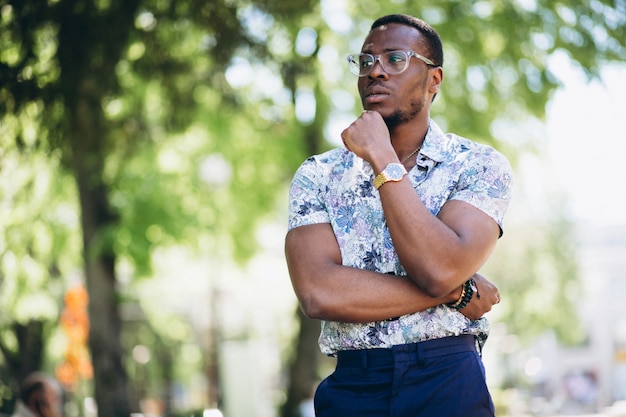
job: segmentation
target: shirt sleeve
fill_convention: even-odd
[[[325,204],[321,198],[323,194],[322,191],[324,176],[321,167],[314,158],[309,158],[301,165],[294,175],[290,188],[289,196],[288,219],[288,230],[305,225],[321,223],[329,223],[330,219]]]
[[[483,211],[495,220],[500,228],[500,237],[503,233],[503,219],[511,199],[512,179],[512,169],[508,161],[503,155],[492,148],[483,146],[474,157],[469,159],[464,170],[459,179],[456,190],[450,197],[451,200],[460,200],[468,203]]]

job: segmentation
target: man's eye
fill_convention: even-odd
[[[396,63],[404,62],[406,59],[404,55],[402,54],[397,53],[393,53],[388,56],[388,62],[393,64]]]

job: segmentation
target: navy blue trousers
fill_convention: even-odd
[[[338,352],[336,370],[320,383],[316,391],[314,401],[316,417],[493,417],[495,413],[493,403],[487,388],[482,360],[476,349],[474,336],[465,335],[457,337],[450,337],[394,347],[389,349],[373,349]]]

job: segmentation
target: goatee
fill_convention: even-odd
[[[390,130],[402,124],[407,123],[412,120],[421,112],[424,107],[424,100],[419,100],[419,101],[411,103],[411,111],[407,113],[399,109],[394,110],[389,116],[383,117],[388,129]]]

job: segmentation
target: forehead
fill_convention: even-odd
[[[415,50],[419,52],[420,39],[422,38],[421,33],[415,28],[406,25],[393,23],[378,27],[371,31],[365,39],[362,48],[362,52],[379,52],[387,50],[394,50],[398,49],[405,50]]]

